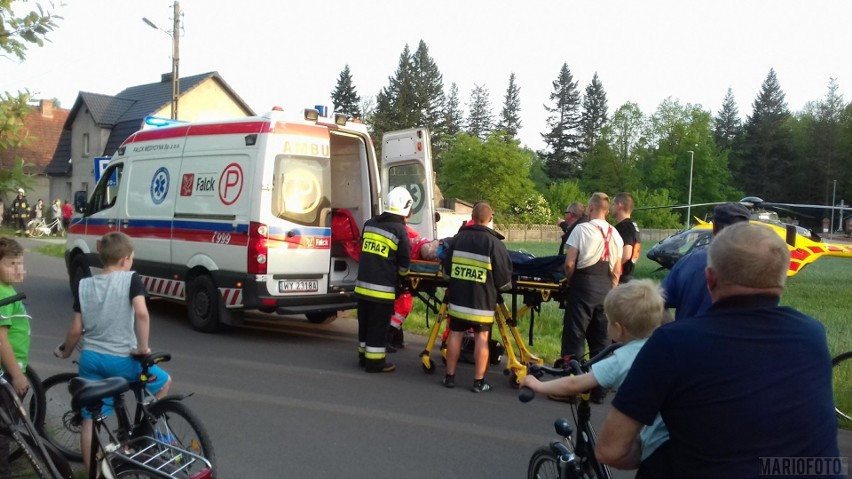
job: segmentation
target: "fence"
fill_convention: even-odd
[[[501,234],[510,242],[551,242],[558,243],[561,239],[562,235],[562,231],[557,225],[535,225],[510,224],[506,225],[495,225],[495,230]],[[642,241],[652,241],[655,243],[679,231],[675,229],[640,229],[641,237]]]

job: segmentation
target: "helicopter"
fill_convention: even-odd
[[[782,222],[776,212],[765,209],[770,206],[782,209],[786,207],[834,208],[842,211],[851,209],[846,207],[829,207],[818,205],[806,205],[783,203],[767,203],[758,197],[750,196],[739,201],[751,211],[751,223],[763,225],[771,228],[785,240],[791,252],[791,258],[787,276],[793,276],[807,265],[812,263],[822,256],[835,256],[852,258],[852,245],[823,242],[819,235],[804,227]],[[680,258],[692,252],[708,247],[712,238],[712,223],[695,217],[698,223],[694,228],[678,232],[660,241],[647,252],[645,256],[661,265],[660,269],[671,269]],[[722,203],[706,203],[690,206],[704,206],[717,205]],[[689,205],[674,205],[669,208],[682,208]],[[644,209],[664,208],[662,207],[649,207]]]

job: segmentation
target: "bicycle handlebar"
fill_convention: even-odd
[[[580,375],[589,371],[592,365],[607,357],[614,351],[623,345],[619,343],[612,343],[593,357],[585,361],[581,362],[573,358],[560,368],[541,365],[530,365],[527,373],[539,379],[546,373],[553,376],[562,377],[573,375]],[[531,389],[527,387],[520,387],[519,400],[524,403],[530,402],[535,396],[535,392]]]
[[[1,300],[0,301],[0,307],[5,306],[22,300],[27,298],[26,293],[17,293],[16,295],[10,296]]]

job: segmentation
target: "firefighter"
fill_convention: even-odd
[[[21,187],[16,191],[18,193],[11,206],[10,211],[10,217],[13,221],[16,229],[16,235],[21,236],[26,230],[27,223],[30,216],[30,207],[25,196],[25,192]]]
[[[463,226],[448,249],[443,265],[445,275],[449,277],[447,292],[450,298],[448,308],[450,319],[450,333],[447,348],[446,374],[442,385],[451,388],[455,386],[455,374],[465,331],[473,328],[475,341],[474,359],[475,357],[473,392],[486,392],[492,389],[485,379],[489,353],[489,336],[500,291],[511,288],[512,264],[502,236],[487,226],[492,220],[492,208],[488,203],[480,202],[475,205],[472,212],[473,224]]]
[[[413,201],[411,194],[403,187],[396,187],[388,193],[384,213],[367,221],[362,231],[362,245],[355,291],[358,303],[357,311],[359,330],[359,363],[368,373],[393,372],[396,366],[386,361],[386,344],[390,317],[394,314],[394,305],[400,280],[408,274],[410,263],[410,242],[405,226],[405,220],[410,214]]]

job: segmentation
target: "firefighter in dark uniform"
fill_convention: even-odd
[[[443,264],[444,273],[448,278],[447,292],[449,296],[448,313],[450,317],[450,331],[447,347],[446,375],[443,381],[444,387],[455,387],[455,374],[465,331],[473,329],[475,337],[475,357],[473,392],[491,391],[491,385],[486,382],[485,377],[489,357],[489,336],[500,291],[511,288],[512,264],[502,236],[487,226],[492,220],[492,208],[485,201],[474,205],[472,216],[473,224],[463,226],[448,249]]]
[[[26,230],[27,223],[30,217],[30,208],[23,189],[19,187],[18,193],[11,206],[10,211],[10,217],[13,221],[16,229],[16,235],[21,236]]]
[[[357,311],[359,330],[359,365],[363,366],[369,373],[392,372],[396,366],[386,361],[386,348],[389,320],[394,312],[393,308],[400,279],[408,274],[410,263],[410,243],[404,220],[409,216],[413,200],[409,192],[404,187],[396,187],[388,193],[385,212],[367,221],[364,226],[362,234],[362,245],[355,291],[358,303]]]

